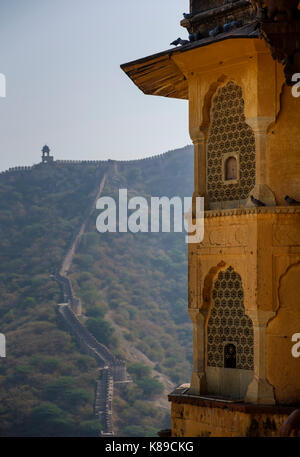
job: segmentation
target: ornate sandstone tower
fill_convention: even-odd
[[[123,70],[144,93],[189,100],[190,133],[195,151],[195,196],[205,197],[205,236],[202,244],[189,244],[189,312],[194,328],[194,368],[190,386],[182,386],[169,396],[172,406],[172,436],[276,436],[281,423],[300,403],[300,359],[292,356],[292,336],[300,331],[300,207],[297,203],[300,199],[300,99],[293,96],[289,77],[292,68],[298,69],[300,21],[295,5],[286,10],[274,7],[275,1],[266,0],[267,8],[261,9],[253,0],[254,9],[247,0],[191,0],[191,13],[181,23],[190,33],[190,42],[182,46],[123,65]]]

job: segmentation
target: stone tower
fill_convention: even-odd
[[[194,328],[194,367],[190,385],[179,388],[169,396],[172,406],[172,436],[276,436],[280,425],[300,401],[300,359],[292,355],[293,335],[300,332],[300,205],[300,124],[300,99],[293,96],[288,75],[298,62],[297,37],[300,32],[299,14],[295,8],[270,14],[271,8],[254,10],[248,0],[191,0],[191,13],[180,23],[191,34],[189,44],[126,64],[121,67],[144,93],[189,100],[189,133],[194,145],[194,196],[205,197],[205,235],[202,243],[189,245],[189,312]]]
[[[54,159],[54,157],[52,156],[50,156],[50,149],[46,144],[42,149],[42,163],[52,163]]]

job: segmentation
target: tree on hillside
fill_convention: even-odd
[[[138,362],[137,362],[130,364],[127,368],[128,372],[130,373],[134,380],[139,380],[145,377],[150,375],[151,371],[151,368],[148,366]]]
[[[99,318],[89,318],[86,323],[86,325],[88,329],[95,337],[99,342],[103,344],[108,346],[115,345],[115,339],[113,338],[114,334],[114,330],[110,323],[101,318],[97,317]]]

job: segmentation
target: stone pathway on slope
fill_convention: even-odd
[[[61,287],[63,297],[67,299],[67,303],[59,304],[58,309],[59,314],[66,324],[69,330],[77,340],[83,350],[91,356],[96,359],[99,367],[99,376],[97,380],[94,406],[95,416],[102,421],[104,428],[99,434],[103,436],[114,436],[113,426],[112,413],[113,390],[114,382],[126,382],[127,376],[125,362],[120,360],[116,359],[106,347],[97,341],[94,337],[80,321],[77,316],[81,314],[81,304],[78,299],[74,296],[72,285],[68,275],[70,269],[81,237],[85,231],[89,217],[92,213],[96,203],[102,193],[107,177],[106,173],[102,179],[97,193],[87,217],[81,226],[72,244],[63,260],[61,268],[56,278]]]

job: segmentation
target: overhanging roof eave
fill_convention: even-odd
[[[187,53],[199,48],[230,39],[259,39],[258,30],[247,27],[243,27],[230,33],[225,33],[221,34],[216,37],[210,37],[173,49],[166,50],[137,60],[122,64],[121,68],[142,92],[148,95],[158,95],[168,97],[183,99],[188,99],[188,91],[187,82],[184,76],[171,57],[177,54]]]

